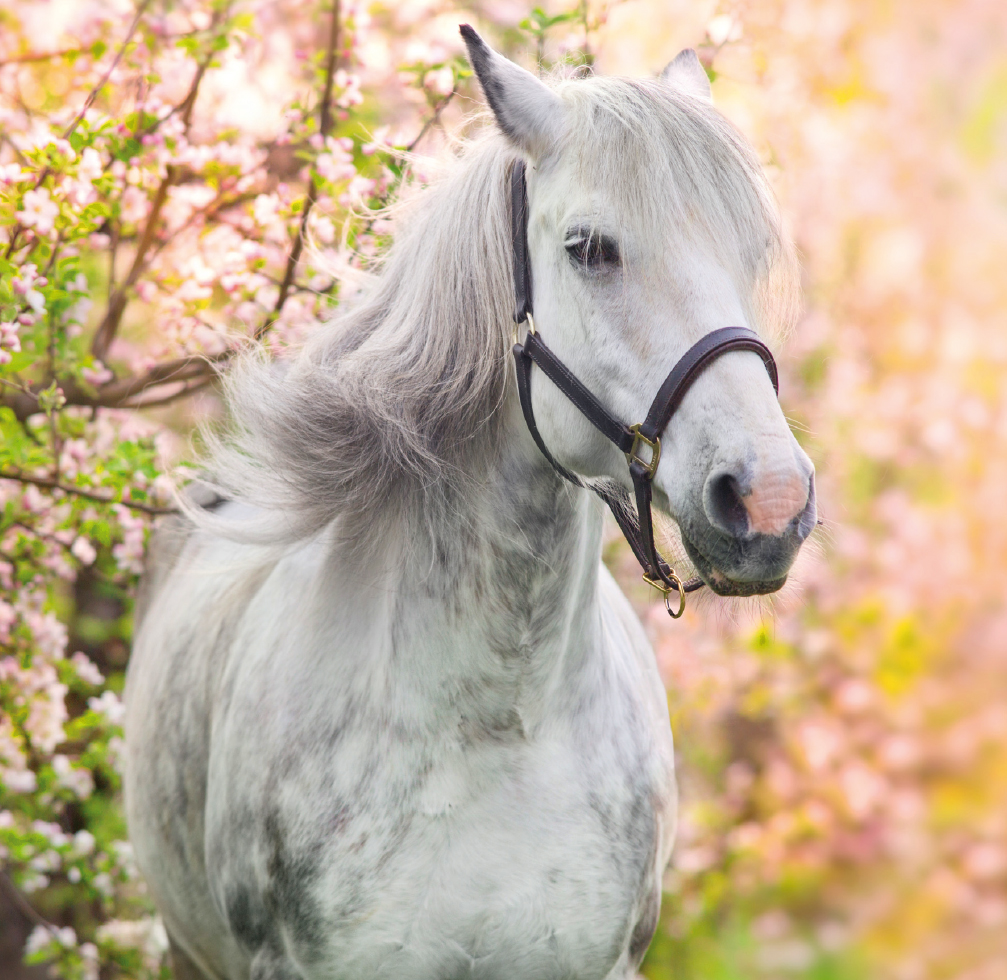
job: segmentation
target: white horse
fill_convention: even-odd
[[[538,331],[611,412],[623,419],[641,419],[670,366],[699,337],[727,324],[764,329],[767,297],[786,302],[793,294],[767,287],[788,254],[772,199],[751,149],[711,105],[708,82],[693,52],[683,52],[658,80],[591,78],[546,84],[488,49],[469,28],[469,52],[501,131],[476,139],[444,179],[421,194],[373,286],[315,336],[284,371],[249,356],[227,380],[235,428],[214,450],[209,474],[226,501],[163,530],[153,556],[128,680],[126,803],[135,853],[170,935],[178,976],[219,980],[419,980],[631,977],[653,934],[676,822],[673,750],[665,694],[643,629],[600,559],[603,514],[594,496],[563,481],[537,449],[521,416],[510,361],[512,280],[508,174],[516,158],[527,161],[530,247]],[[653,485],[656,503],[676,520],[699,573],[721,595],[777,589],[814,521],[813,468],[788,429],[763,364],[752,352],[730,352],[699,376],[668,429]],[[540,374],[532,393],[541,436],[560,464],[585,477],[629,485],[623,456]]]

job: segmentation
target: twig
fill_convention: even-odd
[[[28,919],[36,924],[45,928],[54,936],[58,936],[58,928],[41,916],[26,900],[5,871],[0,868],[0,889],[5,892],[10,902]]]
[[[155,241],[158,221],[167,199],[170,187],[178,181],[180,174],[179,167],[169,165],[156,193],[131,267],[125,278],[110,297],[106,313],[93,338],[91,349],[93,356],[103,361],[117,333],[129,299],[128,292],[135,284],[148,265],[148,253]],[[200,62],[186,97],[179,106],[185,131],[188,132],[200,85],[215,53],[211,49]],[[218,11],[210,28],[216,25],[220,15]]]
[[[126,35],[111,65],[97,85],[92,88],[79,112],[64,132],[62,138],[67,139],[75,130],[120,62],[151,0],[142,0]],[[18,239],[23,228],[19,221],[14,227],[11,233],[8,247],[5,254],[5,259],[10,259],[15,249]],[[39,175],[34,184],[36,190],[42,185],[51,172],[50,167],[46,166]]]
[[[56,412],[49,412],[49,423],[53,457],[52,479],[58,485],[61,475],[61,459],[62,443],[60,437]],[[56,325],[55,318],[50,312],[49,317],[48,344],[47,354],[48,358],[48,376],[54,378],[56,373]]]
[[[15,64],[24,64],[37,62],[64,57],[71,55],[78,55],[87,53],[89,48],[67,48],[55,51],[38,53],[31,53],[12,57],[0,60],[0,68]]]
[[[317,187],[313,176],[309,182],[304,208],[296,237],[291,248],[276,303],[272,311],[254,333],[254,340],[261,340],[277,321],[291,289],[303,249],[309,216],[317,198]],[[323,139],[330,133],[332,124],[331,100],[338,57],[338,47],[340,27],[340,0],[333,0],[333,6],[326,62],[326,79],[320,109],[319,131]]]
[[[121,60],[146,10],[150,6],[151,0],[143,0],[139,6],[125,38],[119,48],[115,58],[103,77],[98,84],[91,90],[78,114],[63,133],[63,139],[67,139],[75,130],[97,97],[100,91],[108,81]]]
[[[195,378],[188,382],[183,382],[180,390],[164,395],[157,395],[153,397],[136,401],[132,400],[122,403],[121,408],[144,409],[166,405],[179,399],[188,396],[212,383],[215,375],[208,375],[200,378]]]
[[[32,476],[15,471],[0,470],[0,480],[10,480],[49,489],[54,489],[78,496],[84,499],[106,504],[118,504],[153,515],[170,514],[177,512],[175,508],[170,508],[112,497],[60,482],[49,478]]]
[[[441,114],[457,93],[457,88],[453,88],[451,92],[438,104],[432,116],[425,122],[417,136],[413,140],[405,149],[407,153],[412,153],[433,125],[439,123]]]
[[[156,234],[156,226],[162,209],[167,199],[168,191],[177,176],[175,167],[169,165],[165,176],[158,188],[139,244],[136,251],[132,265],[126,277],[111,296],[106,313],[93,338],[91,350],[95,357],[102,361],[116,334],[129,299],[128,291],[135,283],[144,269],[144,261]]]

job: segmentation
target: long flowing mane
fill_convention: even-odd
[[[223,383],[233,424],[223,436],[208,435],[207,477],[225,496],[249,503],[264,516],[250,523],[222,521],[207,513],[193,516],[205,526],[249,540],[291,542],[319,531],[338,517],[348,537],[372,523],[379,508],[408,508],[411,502],[452,508],[465,481],[478,480],[497,441],[508,377],[513,289],[508,174],[516,153],[501,135],[494,133],[472,140],[442,179],[422,192],[398,232],[379,275],[361,300],[320,326],[296,356],[278,366],[261,352],[249,352],[236,362]],[[691,229],[717,251],[750,306],[751,322],[764,330],[787,326],[795,306],[790,257],[772,194],[751,148],[726,120],[711,108],[656,81],[593,78],[557,83],[570,120],[561,151],[576,153],[584,183],[605,190],[637,233],[668,239],[670,229]]]

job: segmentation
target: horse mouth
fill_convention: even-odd
[[[716,594],[722,596],[740,597],[769,594],[780,590],[787,581],[787,574],[774,578],[743,580],[733,579],[715,567],[712,562],[702,554],[684,532],[680,534],[687,553],[701,579]]]

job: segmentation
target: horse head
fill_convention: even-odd
[[[712,105],[709,81],[693,50],[682,51],[657,79],[641,81],[589,77],[548,84],[491,50],[470,27],[462,29],[472,63],[498,125],[527,165],[528,246],[538,328],[558,355],[615,418],[640,421],[672,366],[703,336],[728,325],[766,332],[781,328],[793,308],[792,253],[781,230],[776,204],[752,148]],[[751,595],[780,589],[802,543],[817,524],[813,464],[791,433],[762,360],[752,351],[734,350],[710,363],[689,388],[662,437],[661,455],[652,480],[655,503],[677,522],[687,552],[704,582],[721,595]],[[560,466],[585,478],[629,485],[625,458],[554,384],[534,385],[534,414],[543,440]]]

